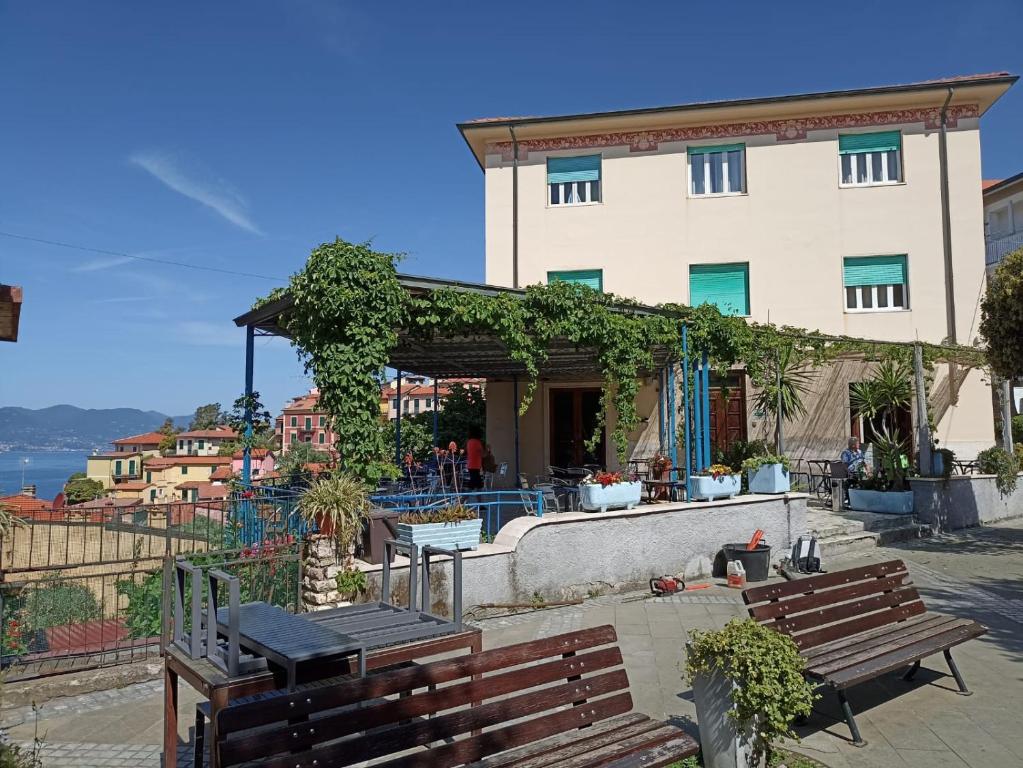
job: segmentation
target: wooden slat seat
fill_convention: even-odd
[[[219,712],[216,747],[220,766],[251,765],[266,768],[302,768],[358,765],[365,761],[390,768],[418,766],[436,768],[471,765],[475,768],[575,768],[579,766],[664,766],[699,751],[696,742],[679,729],[632,712],[632,701],[614,628],[605,626],[345,681],[341,683],[232,706]]]
[[[911,665],[906,677],[910,679],[919,667],[921,660],[939,652],[943,653],[961,693],[969,693],[950,654],[950,648],[986,633],[987,629],[975,621],[928,611],[910,578],[904,561],[894,560],[796,580],[747,589],[742,593],[750,616],[762,624],[790,636],[806,662],[805,675],[812,680],[837,691],[855,743],[863,744],[845,693],[845,689]]]

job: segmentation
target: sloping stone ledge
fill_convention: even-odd
[[[640,506],[634,509],[597,513],[569,512],[517,518],[504,525],[492,544],[481,544],[478,550],[463,554],[463,608],[467,610],[485,603],[528,603],[537,595],[549,600],[583,597],[645,586],[651,577],[682,572],[689,579],[710,575],[714,557],[724,544],[748,541],[757,528],[765,530],[765,539],[773,548],[772,561],[786,554],[796,537],[805,532],[806,494],[778,495],[747,495],[725,500]],[[451,615],[451,559],[439,558],[432,570],[433,612]],[[401,605],[408,600],[408,569],[406,560],[398,559],[392,571],[391,601]],[[369,582],[369,599],[380,599],[380,565],[364,566]]]
[[[1006,496],[1001,495],[997,489],[994,475],[953,475],[947,479],[941,478],[914,478],[909,481],[914,495],[914,512],[920,521],[931,525],[939,531],[948,531],[982,525],[1000,520],[1023,517],[1023,475],[1019,476],[1016,491]]]

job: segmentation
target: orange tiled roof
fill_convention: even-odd
[[[231,463],[231,457],[209,456],[171,456],[167,457],[155,457],[146,461],[144,465],[144,469],[154,470],[163,469],[168,467],[184,465],[213,466],[227,465]]]
[[[225,480],[230,478],[233,474],[230,467],[226,466],[219,466],[211,472],[210,479],[213,480]]]
[[[49,500],[35,498],[19,494],[0,498],[0,505],[11,507],[15,509],[15,513],[20,517],[31,517],[37,514],[52,512],[53,506],[53,502]]]
[[[251,458],[254,460],[260,460],[266,458],[270,450],[263,448],[255,448],[250,451]],[[235,459],[240,460],[244,458],[244,450],[239,450],[232,453],[232,458]]]
[[[221,429],[195,430],[178,433],[177,438],[193,439],[198,438],[203,439],[207,438],[232,439],[237,439],[238,435],[236,431],[226,427]]]
[[[164,437],[163,433],[155,432],[149,432],[141,434],[117,439],[111,442],[115,445],[138,445],[159,444]]]
[[[113,488],[115,490],[136,491],[140,491],[147,488],[152,484],[141,481],[131,481],[133,482],[116,483]]]
[[[1004,179],[986,179],[982,181],[982,190],[985,190],[1002,182]]]
[[[67,508],[77,510],[128,507],[140,504],[142,500],[136,499],[101,498],[72,505],[68,505]]]

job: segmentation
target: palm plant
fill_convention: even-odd
[[[889,486],[883,490],[903,491],[906,486],[906,477],[909,463],[906,455],[907,447],[907,440],[890,430],[886,424],[875,436],[874,445],[880,469]]]
[[[811,390],[812,377],[805,358],[795,351],[794,346],[790,344],[779,349],[776,358],[767,364],[764,376],[765,382],[755,401],[755,408],[771,415],[775,420],[775,444],[779,439],[779,426],[781,421],[789,421],[806,415],[807,411],[802,397]],[[779,420],[779,404],[781,416]]]
[[[368,518],[370,508],[369,489],[360,478],[345,472],[341,472],[328,476],[320,476],[303,494],[299,502],[299,512],[306,521],[317,525],[321,534],[331,537],[338,552],[347,555],[351,553],[356,540],[361,533],[365,522]]]
[[[887,360],[882,362],[871,379],[854,383],[850,387],[850,405],[854,413],[870,421],[880,417],[884,428],[888,430],[894,429],[895,412],[910,405],[912,396],[911,369],[905,362]]]

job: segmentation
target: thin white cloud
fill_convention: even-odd
[[[133,259],[127,256],[122,256],[118,257],[110,257],[95,259],[81,264],[71,269],[71,271],[79,273],[90,272],[108,269],[131,262]]]
[[[241,195],[222,179],[214,178],[210,172],[191,163],[187,169],[181,158],[165,152],[148,150],[133,153],[129,158],[130,162],[146,171],[170,189],[208,207],[231,223],[254,234],[262,236],[262,232],[250,218],[247,203]]]
[[[176,336],[178,341],[195,346],[224,346],[240,349],[243,342],[239,330],[230,322],[217,323],[205,321],[181,321],[176,328]]]

